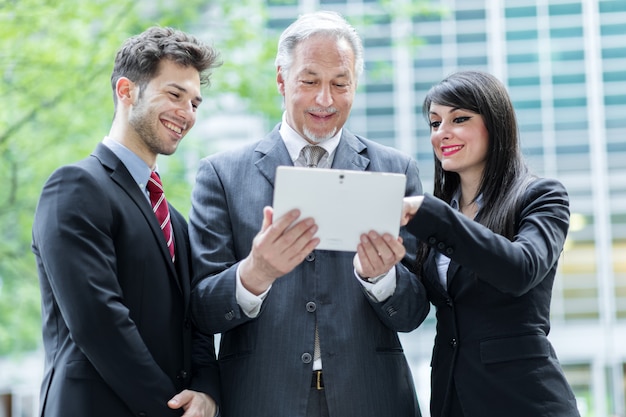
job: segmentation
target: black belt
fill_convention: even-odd
[[[317,371],[313,371],[312,378],[311,386],[312,388],[316,388],[318,390],[323,390],[324,386],[323,375],[321,370],[315,370]]]

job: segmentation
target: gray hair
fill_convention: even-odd
[[[293,52],[299,43],[315,35],[323,34],[331,36],[337,39],[345,39],[350,45],[354,53],[355,60],[354,62],[356,78],[358,79],[363,72],[364,64],[362,40],[354,28],[342,16],[335,12],[329,11],[320,11],[302,15],[288,27],[284,31],[279,38],[277,54],[275,60],[275,67],[280,67],[283,77],[286,77],[293,61]]]

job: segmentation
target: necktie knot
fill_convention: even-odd
[[[158,194],[162,194],[164,193],[162,184],[160,178],[157,173],[153,171],[150,177],[148,182],[147,187],[148,190],[151,195],[154,193]]]
[[[165,197],[162,184],[160,178],[157,173],[153,171],[148,181],[147,186],[149,193],[152,207],[164,236],[172,261],[174,261],[175,256],[174,245],[174,241],[169,210]]]
[[[322,157],[326,154],[326,150],[322,147],[317,145],[306,145],[302,150],[305,160],[307,167],[315,168],[318,164]]]

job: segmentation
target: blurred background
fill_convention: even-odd
[[[42,184],[56,167],[85,157],[108,132],[113,112],[110,77],[115,52],[123,40],[155,24],[184,29],[217,46],[225,64],[215,71],[194,127],[174,156],[159,159],[160,171],[167,177],[166,196],[184,213],[188,212],[197,161],[203,156],[259,139],[280,120],[282,100],[276,89],[273,61],[278,34],[302,12],[326,9],[338,11],[356,26],[364,41],[366,66],[347,127],[356,133],[407,152],[418,160],[425,191],[432,191],[433,159],[426,122],[421,113],[422,99],[430,86],[459,68],[491,71],[508,86],[519,118],[523,152],[535,173],[560,179],[570,192],[572,216],[570,232],[553,292],[551,340],[575,391],[582,417],[625,417],[626,339],[626,0],[237,0],[159,0],[0,0],[0,417],[35,417],[42,365],[38,282],[30,242],[32,218]],[[401,337],[411,363],[424,416],[428,417],[430,357],[434,333],[434,315],[417,330]]]

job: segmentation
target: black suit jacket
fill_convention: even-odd
[[[36,257],[41,287],[45,370],[40,399],[41,416],[50,417],[117,416],[173,416],[183,414],[167,407],[167,401],[180,390],[191,385],[192,329],[189,315],[190,273],[190,253],[187,224],[183,216],[170,206],[176,246],[176,263],[172,264],[163,235],[149,202],[120,160],[105,145],[99,144],[91,156],[75,164],[61,167],[51,175],[43,189],[36,212],[33,227],[33,251]],[[197,338],[199,346],[198,369],[209,375],[215,359],[212,337]],[[216,397],[215,380],[198,378],[197,387]]]
[[[464,216],[440,200],[428,195],[416,215],[407,226],[408,230],[432,247],[424,268],[423,281],[430,300],[437,310],[437,332],[432,360],[431,416],[436,417],[447,416],[454,388],[466,417],[526,417],[535,416],[568,417],[578,416],[574,394],[566,381],[548,337],[551,293],[558,262],[566,236],[569,222],[569,205],[567,191],[555,180],[542,179],[532,183],[524,194],[515,237],[512,242]],[[438,251],[451,258],[447,276],[447,291],[440,283],[434,251]]]

